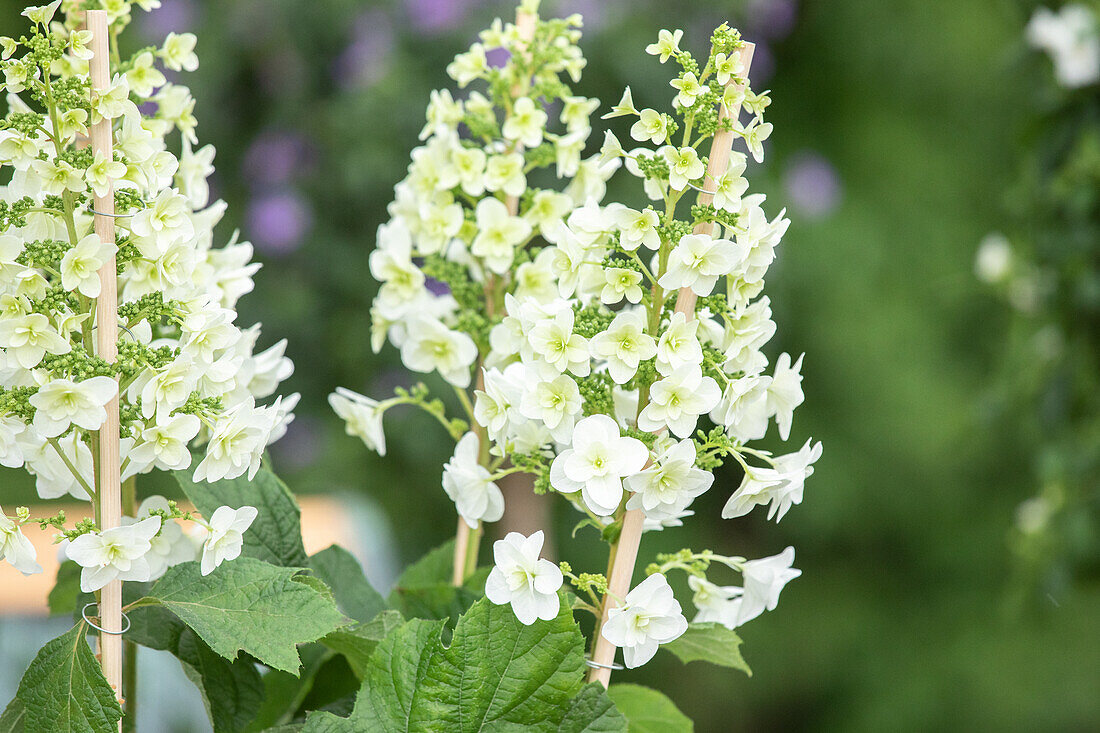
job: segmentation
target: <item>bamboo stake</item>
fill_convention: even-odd
[[[119,405],[117,396],[106,407],[107,417],[99,432],[99,480],[98,493],[100,530],[106,530],[119,526],[121,515],[120,457],[119,438]],[[117,361],[117,284],[116,261],[113,256],[100,270],[101,293],[96,302],[96,343],[98,356],[110,363]],[[90,70],[93,93],[107,89],[110,84],[109,37],[107,13],[103,10],[88,10],[87,27],[92,32]],[[100,660],[105,677],[121,701],[122,679],[122,637],[116,633],[101,633],[99,642]],[[101,593],[99,608],[100,623],[108,632],[122,632],[122,583],[116,580],[105,586]],[[94,229],[102,242],[114,244],[115,237],[113,185],[104,196],[95,196]],[[113,158],[112,120],[104,119],[92,125],[90,133],[92,150],[109,159]]]
[[[476,567],[477,549],[474,545],[479,545],[483,534],[483,524],[476,530],[471,530],[460,516],[456,532],[455,551],[453,561],[452,584],[457,587],[462,585],[466,578]],[[533,40],[537,26],[537,15],[517,8],[515,24],[521,40],[528,44]],[[494,301],[497,279],[492,273],[488,273],[486,284],[486,299],[487,313],[491,319],[494,315],[495,307]],[[510,216],[517,216],[519,207],[519,196],[507,196],[505,200],[506,208]],[[486,467],[488,458],[488,432],[479,428],[478,432]],[[484,389],[484,377],[480,362],[477,367],[477,389]],[[502,520],[502,526],[508,526],[507,503],[506,513]],[[527,488],[533,494],[533,481],[529,479]],[[522,152],[523,148],[518,143],[515,147],[516,152]],[[518,94],[521,90],[518,86],[513,89],[513,94]]]
[[[624,598],[630,589],[644,524],[644,512],[638,508],[625,512],[621,533],[610,564],[608,582],[608,592],[605,596],[600,621],[596,629],[596,638],[592,656],[593,667],[589,670],[588,681],[599,681],[603,686],[608,687],[617,647],[603,637],[601,631],[612,609],[618,606],[618,599]],[[704,179],[704,192],[697,197],[698,204],[710,204],[714,197],[709,188],[726,171],[735,135],[732,131],[720,129],[713,137],[707,170]],[[684,314],[688,320],[693,319],[697,297],[689,287],[679,290],[675,311]],[[746,81],[755,46],[746,42],[739,52],[743,66],[742,75]],[[740,111],[740,103],[728,111],[723,106],[720,112],[719,123],[728,118],[735,122]],[[695,227],[694,233],[712,234],[710,223],[701,223]]]

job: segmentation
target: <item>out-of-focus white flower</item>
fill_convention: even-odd
[[[252,524],[258,515],[258,510],[250,506],[243,506],[238,509],[222,506],[215,510],[209,519],[207,527],[208,534],[202,546],[201,575],[208,575],[224,561],[236,559],[240,555],[243,545],[243,534]]]
[[[338,387],[335,392],[329,395],[328,401],[335,413],[345,421],[347,434],[361,439],[367,447],[382,456],[386,455],[386,441],[383,426],[384,411],[377,401],[345,388]]]
[[[156,515],[130,525],[120,526],[100,532],[81,535],[68,544],[66,551],[67,556],[83,568],[81,575],[81,591],[88,593],[98,590],[114,580],[145,582],[150,578],[150,568],[146,556],[151,548],[151,541],[161,528],[161,518]]]
[[[481,521],[496,522],[504,515],[504,499],[499,487],[492,481],[490,471],[479,463],[480,443],[477,434],[471,431],[466,433],[457,443],[454,455],[444,467],[442,485],[449,498],[455,503],[458,513],[471,529],[476,529]]]

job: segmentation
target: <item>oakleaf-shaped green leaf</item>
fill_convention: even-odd
[[[362,623],[369,622],[386,608],[385,600],[368,582],[358,561],[345,548],[333,545],[309,558],[309,565],[316,575],[332,589],[339,609],[347,616]]]
[[[153,587],[141,605],[157,603],[170,610],[217,653],[227,659],[235,659],[238,651],[246,652],[270,667],[295,674],[301,666],[296,644],[314,641],[336,629],[345,620],[330,597],[304,582],[296,582],[295,577],[300,569],[280,567],[254,559],[242,557],[224,564],[208,576],[201,576],[198,563],[191,562],[173,566]]]
[[[711,622],[691,623],[686,631],[681,637],[661,647],[673,653],[685,664],[694,661],[703,661],[722,666],[740,670],[751,676],[751,670],[740,653],[741,638],[735,632],[717,623]]]
[[[254,507],[258,510],[258,517],[244,534],[243,556],[289,567],[307,567],[308,559],[302,543],[299,507],[288,487],[264,465],[251,481],[246,476],[209,483],[193,481],[192,471],[176,471],[174,475],[187,497],[205,517],[209,517],[218,507],[226,505],[236,509],[246,505]]]
[[[672,701],[659,691],[635,684],[614,684],[608,690],[608,695],[618,709],[627,719],[629,733],[693,733],[693,722],[679,710]]]
[[[264,700],[264,685],[254,661],[246,657],[228,660],[217,654],[188,627],[164,607],[146,606],[132,610],[129,614],[132,626],[127,638],[149,648],[169,652],[178,658],[185,673],[200,691],[215,733],[237,733],[246,729],[258,712]]]
[[[449,648],[441,640],[444,622],[415,619],[398,628],[382,641],[370,659],[352,717],[346,719],[319,712],[309,716],[305,733],[339,733],[362,730],[422,732],[446,730],[461,733],[512,731],[587,733],[624,732],[625,721],[599,686],[584,687],[584,640],[570,611],[564,605],[555,619],[522,626],[508,606],[496,606],[483,598],[458,620]]]
[[[39,652],[24,675],[18,689],[17,698],[23,707],[22,720],[15,720],[14,725],[21,724],[26,731],[57,733],[116,733],[122,711],[113,691],[105,678],[85,638],[86,624],[81,622],[61,636],[48,642]]]

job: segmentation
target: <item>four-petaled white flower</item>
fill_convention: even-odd
[[[652,358],[657,352],[657,345],[652,336],[646,333],[645,315],[640,311],[632,310],[624,310],[617,315],[608,328],[591,339],[590,346],[593,357],[606,360],[608,371],[614,381],[619,384],[624,384],[636,374],[640,362]]]
[[[37,366],[46,353],[61,355],[71,352],[71,346],[68,340],[57,333],[46,316],[39,313],[31,313],[23,316],[5,315],[0,321],[0,347],[7,349],[8,353],[14,355],[19,365],[25,369],[31,369]]]
[[[529,148],[533,148],[541,143],[548,115],[529,97],[524,96],[519,98],[515,103],[511,114],[505,121],[501,129],[503,136],[507,139],[517,141]]]
[[[424,373],[438,371],[442,377],[456,387],[465,388],[469,386],[471,376],[470,369],[478,355],[477,347],[471,338],[463,332],[449,329],[437,319],[428,317],[416,317],[410,323],[408,337],[401,347],[401,357],[404,364],[411,370]]]
[[[347,435],[359,437],[367,447],[382,456],[386,455],[386,441],[383,426],[384,411],[375,400],[339,386],[328,398],[329,404],[337,415],[345,421]]]
[[[549,621],[557,617],[561,606],[558,591],[563,583],[563,573],[553,562],[539,558],[544,542],[544,533],[540,530],[528,537],[516,532],[508,533],[504,539],[496,541],[493,548],[495,564],[486,581],[485,594],[490,601],[498,605],[510,604],[518,620],[525,625],[531,625],[538,619]]]
[[[92,233],[82,238],[77,245],[66,252],[61,261],[60,266],[63,287],[67,290],[79,292],[89,298],[96,298],[100,295],[101,285],[98,272],[108,260],[115,255],[117,248],[115,244],[101,241],[99,235]]]
[[[714,68],[717,82],[721,85],[725,86],[732,78],[740,75],[743,70],[743,65],[740,54],[736,53],[728,55],[720,51],[714,58]]]
[[[468,432],[458,441],[453,457],[444,467],[442,485],[449,498],[455,503],[458,513],[471,529],[476,529],[481,521],[496,522],[502,517],[504,509],[504,499],[499,487],[491,480],[492,476],[487,468],[480,463],[480,440],[474,432]]]
[[[531,234],[532,228],[530,223],[522,218],[510,215],[505,204],[495,198],[490,197],[481,200],[476,207],[476,217],[478,232],[471,245],[470,252],[476,256],[484,258],[489,269],[499,274],[505,273],[513,262],[516,248]]]
[[[802,376],[800,372],[804,355],[800,356],[792,366],[790,354],[782,353],[777,361],[772,379],[767,389],[767,408],[770,413],[774,414],[781,439],[788,440],[792,423],[794,410],[804,402],[804,394],[801,386]]]
[[[114,379],[103,375],[77,382],[67,379],[54,379],[46,383],[30,398],[30,402],[36,409],[33,426],[43,437],[52,438],[59,436],[74,425],[85,430],[98,430],[106,419],[105,405],[117,395],[118,386]]]
[[[691,72],[684,72],[681,77],[670,81],[670,85],[679,91],[675,101],[681,108],[687,109],[692,107],[695,103],[697,97],[704,93],[706,88],[701,85],[695,73]]]
[[[202,425],[198,417],[187,414],[177,414],[162,422],[156,422],[142,430],[138,444],[130,453],[130,461],[143,465],[151,465],[164,470],[183,470],[191,464],[191,456],[188,447],[190,441],[196,437]]]
[[[738,586],[719,586],[702,577],[688,575],[688,585],[694,593],[692,601],[698,610],[693,622],[697,623],[712,622],[718,623],[733,630],[737,625],[742,599],[743,589]]]
[[[601,631],[602,636],[613,644],[623,649],[624,661],[628,668],[635,668],[648,662],[655,654],[660,644],[671,642],[687,631],[687,622],[664,575],[657,573],[648,577],[628,593],[622,605],[611,609]]]
[[[671,32],[663,28],[659,33],[657,42],[648,45],[645,50],[647,54],[658,56],[661,64],[665,63],[671,56],[680,54],[679,43],[683,35],[683,30],[677,29]]]
[[[662,144],[666,140],[668,128],[668,117],[652,109],[642,109],[639,115],[639,120],[633,124],[630,130],[631,137],[638,142],[651,142],[656,145]]]
[[[719,278],[733,272],[735,266],[741,262],[747,254],[746,247],[726,239],[715,239],[705,234],[689,234],[682,237],[669,256],[668,269],[659,281],[660,286],[667,289],[689,288],[698,295],[703,296],[709,295]]]
[[[606,516],[614,513],[622,499],[623,491],[622,478],[641,471],[649,457],[649,451],[641,441],[635,438],[621,436],[618,424],[607,415],[593,415],[578,422],[573,430],[572,447],[560,453],[553,461],[550,472],[551,485],[558,491],[564,493],[581,492],[584,503],[597,515]]]
[[[81,535],[68,544],[66,551],[67,556],[83,568],[81,575],[81,591],[88,593],[96,591],[115,580],[144,582],[150,579],[150,568],[146,556],[151,548],[151,540],[161,529],[161,516],[152,516],[136,523]]]
[[[691,147],[684,147],[678,148],[670,145],[664,147],[659,151],[667,162],[669,170],[669,184],[674,190],[679,191],[684,190],[690,181],[701,178],[705,172],[705,168],[695,149]]]
[[[215,510],[209,519],[206,528],[208,534],[202,546],[201,575],[208,575],[224,561],[236,559],[240,555],[243,545],[243,534],[252,524],[258,515],[257,509],[250,506],[243,506],[238,509],[234,509],[228,506],[222,506]]]
[[[615,225],[620,229],[620,243],[623,248],[629,251],[637,250],[640,244],[654,251],[660,248],[660,236],[657,230],[660,220],[657,212],[650,208],[639,211],[624,207],[615,212],[614,219]]]
[[[721,397],[721,391],[713,378],[703,375],[699,366],[694,364],[684,364],[666,377],[654,383],[651,388],[651,401],[638,416],[638,427],[643,430],[656,431],[666,427],[679,438],[688,438],[694,432],[699,415],[707,413],[717,405]]]
[[[618,303],[625,298],[628,302],[636,304],[640,302],[643,296],[641,285],[642,279],[642,274],[634,270],[623,268],[609,267],[604,270],[605,284],[601,292],[601,302],[611,305]]]
[[[572,309],[563,309],[551,318],[542,319],[531,329],[528,340],[535,354],[543,358],[543,362],[551,366],[549,374],[562,373],[568,371],[578,376],[587,376],[590,371],[590,363],[587,340],[582,336],[573,332],[575,314]]]
[[[714,479],[713,473],[694,467],[697,455],[695,444],[692,440],[682,440],[678,442],[670,442],[658,454],[654,462],[642,471],[626,478],[625,487],[633,493],[627,504],[628,509],[642,508],[648,518],[662,520],[677,516],[685,510],[695,498],[709,489]]]

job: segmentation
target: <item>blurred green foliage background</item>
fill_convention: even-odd
[[[640,105],[668,104],[667,70],[642,52],[661,27],[684,27],[687,47],[702,51],[712,27],[727,19],[759,44],[753,86],[773,90],[769,119],[775,126],[765,166],[749,169],[753,187],[767,193],[769,214],[787,205],[793,222],[768,282],[779,332],[769,351],[806,352],[805,404],[797,413],[793,440],[821,439],[826,449],[801,505],[778,527],[757,515],[728,523],[717,517],[736,477],[729,477],[696,503],[697,520],[645,543],[642,554],[692,545],[758,557],[794,544],[804,576],[787,587],[780,607],[742,629],[753,678],[664,658],[620,678],[661,685],[702,731],[1080,731],[1100,729],[1100,578],[1095,563],[1076,587],[1051,593],[1020,585],[1008,541],[1016,504],[1033,493],[1033,436],[988,408],[1007,314],[971,275],[975,244],[998,225],[1016,169],[1016,148],[1034,102],[1031,89],[1049,70],[1022,44],[1027,8],[1007,0],[602,0],[544,0],[542,14],[584,12],[587,67],[579,92],[613,104],[628,83]],[[452,448],[429,417],[396,411],[386,418],[390,454],[382,460],[342,433],[324,398],[338,384],[378,397],[409,381],[392,350],[370,353],[368,308],[373,292],[366,258],[421,125],[429,89],[450,85],[442,69],[494,16],[510,17],[511,4],[468,0],[163,0],[163,8],[137,22],[128,41],[135,48],[172,30],[197,32],[201,67],[186,80],[198,99],[199,139],[217,147],[215,191],[230,203],[223,235],[239,226],[265,261],[254,292],[241,302],[242,322],[263,321],[266,339],[288,336],[297,371],[287,387],[303,394],[298,420],[272,457],[294,491],[360,493],[382,506],[406,561],[446,539],[453,532],[454,510],[439,487],[440,471]],[[561,517],[560,543],[596,571],[604,562],[592,536],[567,543],[571,517]],[[0,473],[0,504],[26,500],[30,486],[18,473]],[[11,33],[22,2],[0,0],[0,29]],[[639,192],[612,187],[629,204]]]

